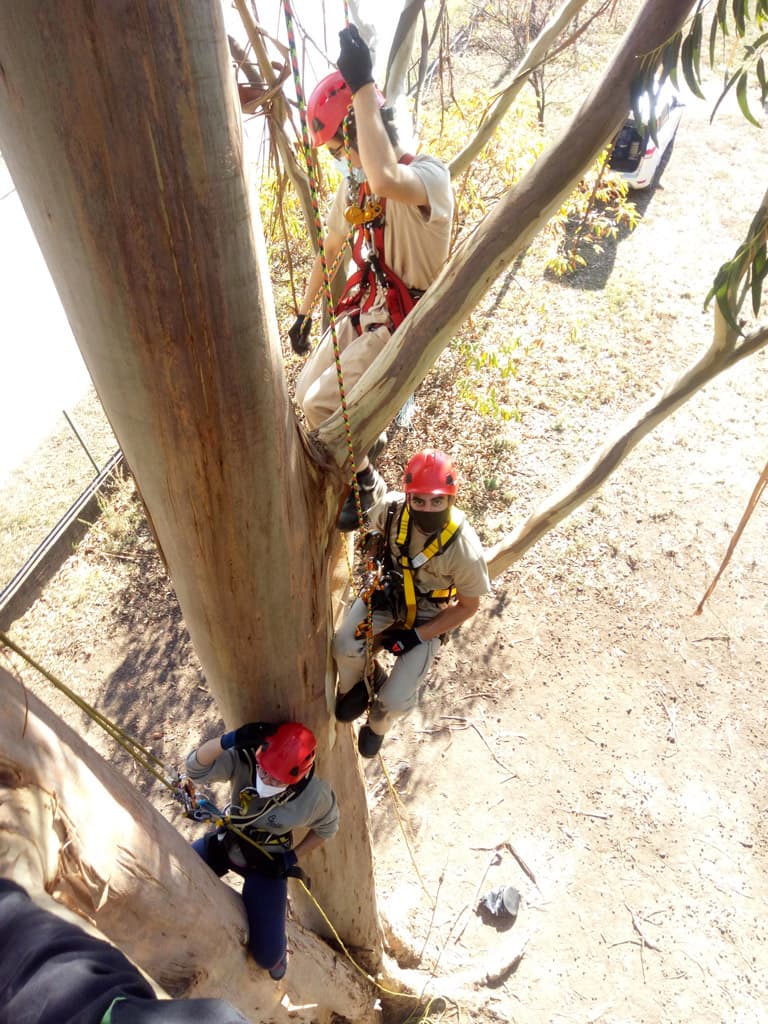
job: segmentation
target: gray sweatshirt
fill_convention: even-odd
[[[326,840],[334,835],[339,828],[339,813],[335,795],[329,784],[313,775],[305,787],[292,799],[288,798],[290,790],[275,797],[260,798],[253,789],[255,778],[254,762],[249,753],[231,749],[223,751],[210,766],[202,766],[197,759],[195,750],[187,757],[186,773],[194,783],[231,781],[231,789],[229,810],[233,818],[233,823],[244,829],[262,829],[276,835],[281,835],[297,827],[310,829]]]

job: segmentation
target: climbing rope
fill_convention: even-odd
[[[334,357],[352,481],[352,488],[358,521],[362,529],[364,522],[350,420],[348,411],[341,359],[341,354],[336,325],[328,264],[325,250],[323,225],[319,206],[317,173],[308,131],[306,102],[299,68],[292,6],[290,0],[282,0],[292,70],[300,118],[303,148],[309,177],[310,193],[323,278],[323,292],[327,301]],[[348,23],[348,10],[345,2],[345,17]]]
[[[56,688],[76,704],[89,717],[119,744],[135,760],[169,790],[175,790],[179,778],[178,773],[169,772],[165,765],[149,750],[131,736],[120,726],[113,722],[40,664],[3,632],[0,630],[0,643],[15,653],[45,678]]]
[[[435,902],[427,888],[416,861],[405,826],[406,818],[402,802],[389,775],[382,757],[379,752],[378,759],[391,796],[399,826],[415,873],[423,891],[434,908]]]
[[[324,230],[319,208],[317,172],[308,130],[306,102],[299,68],[292,6],[290,0],[283,0],[283,5],[291,64],[300,118],[303,148],[307,167],[318,248],[322,270],[322,286],[311,302],[312,307],[321,293],[325,296],[329,313],[329,324],[349,461],[352,478],[352,489],[359,528],[362,532],[365,527],[350,420],[348,411],[340,348],[333,305],[331,282],[346,246],[350,242],[354,228],[350,233],[329,273],[324,243]],[[369,695],[373,699],[373,681],[375,672],[372,609],[369,602],[368,611],[368,628],[366,632],[366,665],[364,678]],[[345,152],[348,160],[351,145],[349,134],[349,111],[343,122],[343,133]],[[345,546],[349,579],[353,580],[353,569]],[[344,7],[345,24],[349,26],[349,13],[348,4],[345,0]]]
[[[257,848],[271,860],[276,856],[241,829],[232,824],[230,816],[206,798],[197,794],[190,780],[184,780],[179,773],[171,773],[152,752],[74,691],[55,675],[46,669],[5,633],[0,630],[0,643],[12,651],[47,680],[58,690],[72,701],[89,717],[125,749],[127,753],[167,788],[184,807],[187,817],[198,822],[208,821],[218,828],[224,826],[241,840]],[[417,1000],[423,997],[390,989],[380,984],[354,958],[342,940],[327,914],[302,877],[297,875],[296,879],[318,911],[344,954],[357,971],[381,992],[404,999]]]

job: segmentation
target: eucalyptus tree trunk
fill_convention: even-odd
[[[0,143],[107,414],[138,481],[210,689],[230,725],[249,718],[301,718],[318,734],[320,771],[335,786],[343,816],[341,834],[316,852],[310,869],[317,895],[346,943],[367,952],[369,966],[376,966],[381,954],[364,789],[348,726],[334,729],[331,707],[329,564],[346,448],[342,418],[336,414],[309,439],[297,424],[287,393],[260,226],[248,203],[240,143],[239,113],[218,4],[148,0],[57,3],[53,0],[0,0]],[[629,104],[629,83],[644,55],[671,36],[687,15],[691,0],[647,0],[604,75],[561,138],[501,202],[453,258],[347,399],[358,450],[365,450],[431,368],[459,323],[550,216],[619,123]],[[130,900],[142,900],[161,868],[152,862],[149,872],[126,876],[119,898],[109,885],[101,891],[104,930],[134,956],[132,932],[120,925]],[[195,898],[205,875],[192,853],[179,847],[176,853],[190,892]],[[130,857],[149,860],[148,835],[131,829]],[[217,948],[222,960],[239,953],[232,930]],[[87,894],[73,886],[75,902]]]
[[[230,888],[222,884],[191,850],[180,834],[118,773],[4,669],[0,668],[0,854],[0,873],[24,886],[39,905],[54,911],[65,905],[80,916],[62,915],[120,947],[172,996],[225,997],[251,1019],[267,1024],[319,1020],[318,1005],[356,1022],[376,1019],[370,987],[346,961],[334,962],[334,954],[317,937],[296,925],[288,925],[293,967],[284,985],[276,986],[245,952],[247,928],[242,902]],[[287,992],[294,1003],[315,1004],[308,1014],[289,1013],[280,1001]]]
[[[260,223],[249,202],[241,149],[240,117],[219,4],[151,0],[58,3],[54,0],[1,0],[0,7],[0,138],[5,158],[62,300],[91,377],[146,504],[208,685],[229,725],[256,718],[303,720],[319,737],[318,769],[335,787],[343,815],[341,833],[313,856],[310,871],[318,898],[346,943],[367,950],[374,965],[381,952],[364,787],[348,725],[335,734],[329,707],[332,686],[328,650],[330,614],[328,568],[334,535],[333,524],[343,483],[340,468],[326,452],[323,466],[311,451],[289,401]],[[195,854],[186,854],[192,878]]]

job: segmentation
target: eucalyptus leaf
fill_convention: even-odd
[[[696,74],[696,66],[694,61],[693,52],[694,43],[690,33],[683,42],[681,50],[681,64],[686,83],[691,92],[698,98],[705,99],[704,94],[701,89]]]
[[[736,85],[736,93],[739,106],[745,118],[760,129],[761,124],[753,115],[749,107],[747,91],[748,87],[748,71],[742,71]]]

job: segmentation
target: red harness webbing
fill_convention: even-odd
[[[335,310],[336,317],[347,312],[365,313],[370,309],[376,298],[379,286],[384,289],[389,314],[395,330],[413,308],[417,300],[402,280],[386,263],[385,254],[384,235],[386,212],[386,198],[380,199],[381,213],[373,222],[359,225],[352,248],[352,258],[358,268],[348,279]],[[369,191],[365,181],[360,187],[359,202],[362,209]],[[406,153],[398,162],[409,164],[414,158]],[[367,245],[368,255],[363,257],[363,244]],[[360,334],[359,320],[355,318],[357,330]]]

